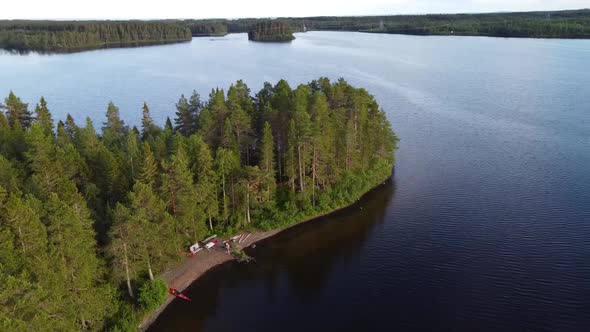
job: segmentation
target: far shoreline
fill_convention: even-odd
[[[227,254],[223,248],[217,248],[209,252],[200,251],[195,257],[185,259],[182,263],[163,273],[162,276],[169,286],[177,289],[183,291],[194,283],[199,281],[204,275],[212,271],[219,266],[235,260],[233,256]],[[385,179],[375,186],[371,188],[349,204],[315,216],[304,219],[290,225],[266,231],[259,230],[251,232],[247,240],[239,246],[243,250],[264,240],[269,240],[276,235],[285,231],[314,221],[318,221],[353,207],[369,194],[393,181],[395,170],[394,166],[390,175]],[[157,309],[146,316],[142,321],[138,327],[138,331],[142,332],[147,331],[160,315],[175,298],[175,297],[169,294],[163,304]],[[247,232],[238,232],[246,234]]]

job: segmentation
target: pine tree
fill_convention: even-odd
[[[131,281],[145,273],[153,280],[155,274],[159,273],[168,264],[174,261],[177,256],[178,241],[173,231],[174,220],[166,211],[166,204],[147,186],[138,181],[128,195],[128,203],[125,207],[119,203],[114,212],[114,223],[111,233],[114,240],[109,250],[115,257],[115,266],[116,274],[125,278],[129,287],[129,293],[132,294]]]
[[[265,201],[271,201],[275,185],[275,173],[274,150],[274,140],[272,135],[272,131],[269,123],[265,122],[260,145],[260,154],[259,167],[263,174],[263,184],[265,188],[266,194]]]
[[[123,120],[121,120],[119,112],[119,108],[114,105],[113,102],[109,102],[106,114],[107,121],[103,123],[103,137],[105,141],[105,145],[110,148],[113,148],[121,145],[124,136],[127,132],[127,128],[125,125]]]
[[[176,218],[178,222],[176,229],[179,233],[184,234],[186,238],[190,238],[193,242],[197,240],[202,227],[201,226],[203,218],[194,201],[195,193],[193,183],[193,177],[188,167],[186,155],[182,144],[174,154],[169,162],[164,163],[164,173],[162,179],[161,192],[170,214]]]
[[[220,148],[217,150],[215,163],[216,169],[222,189],[222,197],[223,211],[222,218],[226,223],[229,217],[230,199],[228,192],[228,188],[232,183],[232,177],[234,173],[240,166],[239,157],[231,150]]]
[[[187,137],[191,135],[194,132],[195,126],[193,115],[191,111],[189,103],[185,96],[182,94],[176,106],[177,110],[176,112],[175,125],[174,130]]]
[[[195,153],[196,157],[195,168],[195,174],[197,174],[196,191],[199,206],[205,215],[208,221],[210,230],[213,230],[213,218],[217,218],[219,211],[219,203],[217,197],[216,174],[213,168],[213,160],[210,149],[204,141],[197,136],[192,135],[197,139]]]
[[[5,100],[4,108],[5,108],[10,125],[14,128],[15,122],[19,122],[22,128],[27,129],[31,124],[33,119],[32,115],[28,109],[28,104],[22,102],[11,90],[8,97]]]
[[[125,144],[124,148],[126,163],[126,167],[129,172],[129,179],[135,179],[138,175],[140,170],[141,160],[140,140],[138,131],[134,128],[136,130],[131,130],[125,139]]]
[[[195,91],[194,90],[189,100],[189,112],[191,116],[193,124],[193,128],[191,130],[192,133],[197,133],[200,127],[199,122],[200,113],[202,108],[202,103],[200,99],[200,95]]]
[[[298,165],[297,162],[297,145],[296,128],[294,120],[290,120],[288,133],[287,148],[285,159],[285,163],[286,175],[288,179],[292,193],[295,193],[295,185],[297,176],[297,172],[296,170]]]

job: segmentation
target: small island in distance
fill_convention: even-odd
[[[282,21],[262,21],[264,22],[259,22],[248,32],[248,36],[249,40],[265,42],[286,42],[294,40],[295,38],[293,35],[293,29],[286,22]]]

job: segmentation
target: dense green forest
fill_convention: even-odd
[[[220,36],[230,33],[249,33],[250,40],[269,41],[284,41],[294,39],[292,32],[315,30],[346,31],[424,35],[462,35],[508,37],[557,38],[590,38],[590,9],[580,10],[475,14],[406,15],[384,16],[284,18],[272,20],[247,18],[234,20],[220,19],[169,21],[0,21],[0,48],[22,51],[74,51],[107,47],[133,46],[188,41],[193,36]]]
[[[342,79],[334,83],[322,78],[293,89],[283,79],[274,86],[268,83],[254,96],[241,80],[227,90],[213,89],[204,103],[195,91],[190,97],[181,96],[176,105],[176,115],[161,128],[152,119],[148,105],[143,105],[141,127],[128,127],[121,118],[118,107],[110,102],[99,130],[88,117],[82,125],[69,116],[55,124],[48,102],[41,98],[31,111],[29,106],[11,92],[5,100],[0,113],[0,285],[0,331],[134,331],[141,316],[159,305],[168,292],[158,274],[177,263],[186,247],[212,233],[231,234],[240,229],[268,229],[286,225],[348,205],[391,175],[397,140],[383,111],[367,90],[354,88]]]
[[[191,40],[191,32],[185,23],[178,21],[0,21],[0,48],[21,51],[72,51],[94,49],[108,47],[135,46],[151,44],[159,44]]]
[[[256,23],[254,27],[248,31],[248,36],[249,40],[258,41],[273,42],[290,41],[294,39],[293,32],[290,26],[286,22],[278,21],[273,21],[269,20]]]
[[[293,32],[308,30],[354,31],[407,34],[432,35],[467,35],[513,37],[564,38],[590,38],[590,9],[582,10],[531,12],[476,14],[407,15],[383,16],[331,17],[281,18],[277,20],[290,26]],[[264,19],[240,19],[221,21],[226,24],[230,33],[250,31]]]
[[[216,20],[209,20],[193,21],[187,20],[186,22],[190,29],[193,36],[223,36],[228,34],[228,28],[226,23],[222,20]]]

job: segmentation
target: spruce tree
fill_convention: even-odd
[[[53,131],[54,125],[52,117],[45,100],[42,96],[38,105],[36,105],[35,110],[36,117],[35,121],[39,123],[47,135],[53,136]]]
[[[147,142],[143,142],[141,166],[136,180],[141,183],[145,184],[153,190],[156,186],[159,172],[158,165],[150,146]]]
[[[188,101],[183,94],[179,100],[176,105],[177,110],[176,112],[175,125],[174,130],[187,137],[191,135],[194,131],[195,127],[195,121]]]
[[[150,112],[148,105],[144,102],[142,109],[142,139],[146,139],[150,136],[154,137],[153,136],[157,135],[158,128],[157,127],[154,123],[152,118]]]

